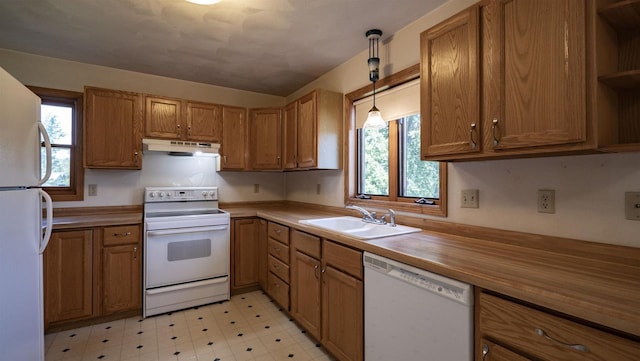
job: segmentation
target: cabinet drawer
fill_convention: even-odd
[[[289,247],[275,240],[270,238],[268,241],[268,254],[272,255],[288,265],[289,263]]]
[[[270,222],[268,224],[268,235],[269,237],[279,241],[284,244],[289,245],[289,228],[285,226],[276,223]]]
[[[345,272],[362,280],[363,275],[362,252],[345,247],[329,241],[323,241],[323,259],[325,264],[328,264]]]
[[[290,309],[289,308],[289,285],[283,281],[271,272],[269,272],[267,281],[268,283],[268,292],[271,297],[286,310]]]
[[[294,249],[299,251],[312,257],[319,259],[321,258],[321,241],[319,237],[295,230],[292,230],[291,234],[291,238]]]
[[[127,226],[105,227],[103,230],[103,246],[109,246],[138,243],[140,239],[140,225],[129,225]]]
[[[640,353],[640,344],[581,324],[490,295],[482,293],[480,297],[480,313],[479,317],[480,331],[483,336],[511,346],[520,351],[539,358],[553,360],[614,360],[618,361],[629,360],[637,360]]]
[[[273,273],[279,277],[287,283],[289,283],[289,266],[271,255],[268,255],[268,270]]]

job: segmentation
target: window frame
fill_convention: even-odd
[[[72,145],[63,147],[71,149],[70,154],[70,187],[42,187],[51,197],[53,201],[80,201],[84,200],[84,169],[82,163],[82,157],[83,145],[82,141],[83,121],[83,93],[63,90],[32,86],[28,86],[29,89],[41,98],[41,104],[62,105],[69,105],[73,107],[72,130]]]
[[[346,204],[353,204],[365,207],[380,208],[392,208],[397,211],[427,215],[447,217],[447,162],[440,162],[439,170],[440,174],[439,185],[440,198],[434,201],[434,205],[414,203],[415,198],[397,196],[399,184],[399,168],[396,162],[400,160],[398,154],[397,136],[391,136],[391,128],[389,141],[395,143],[390,145],[390,153],[395,152],[396,156],[392,163],[393,154],[389,154],[389,185],[390,195],[395,194],[395,196],[376,196],[372,195],[370,199],[362,199],[357,197],[359,175],[358,153],[361,149],[358,145],[358,133],[355,122],[355,102],[372,94],[374,85],[370,84],[345,95],[345,132],[346,136],[344,161],[347,166],[345,170],[345,191],[344,198]],[[420,77],[420,65],[415,65],[379,80],[375,91],[379,92],[398,86]],[[390,121],[389,127],[396,127],[393,133],[397,135],[397,121]]]

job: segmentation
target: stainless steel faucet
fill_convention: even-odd
[[[384,214],[386,215],[381,216],[381,220],[385,218],[385,216],[389,216],[389,222],[391,227],[396,227],[395,217],[396,215],[395,211],[391,209],[388,209],[388,213]]]
[[[375,217],[375,212],[372,213],[361,207],[356,205],[351,204],[347,204],[344,208],[357,210],[362,213],[363,221],[372,223],[376,223],[377,219]]]

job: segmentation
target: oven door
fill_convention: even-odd
[[[229,225],[224,225],[155,230],[147,230],[146,235],[146,289],[229,275]]]

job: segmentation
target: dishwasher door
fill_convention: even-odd
[[[365,252],[363,257],[365,269],[364,302],[365,308],[365,361],[395,360],[412,361],[471,361],[473,357],[473,289],[470,285],[419,269],[382,257]]]

